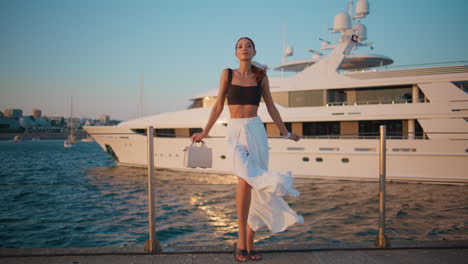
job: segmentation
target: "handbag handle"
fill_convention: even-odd
[[[205,147],[206,148],[205,142],[201,140],[200,143],[201,141],[202,145],[201,147]],[[195,144],[199,142],[192,142],[190,146],[191,147]],[[186,147],[181,151],[186,151],[188,147]]]
[[[200,141],[202,145],[201,147],[206,147],[205,142],[202,140]],[[191,147],[195,144],[199,142],[192,142],[191,146],[190,144]]]

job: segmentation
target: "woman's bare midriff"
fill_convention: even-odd
[[[229,109],[231,118],[248,118],[257,116],[258,106],[256,105],[229,105]]]

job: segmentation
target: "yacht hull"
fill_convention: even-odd
[[[269,138],[270,151],[269,168],[278,171],[291,171],[294,176],[300,178],[320,178],[377,180],[379,176],[379,139],[343,139],[305,138],[298,142],[276,138]],[[438,139],[387,139],[387,179],[392,180],[453,182],[468,182],[468,156],[464,144],[454,140]],[[194,168],[184,168],[184,148],[192,143],[188,138],[172,138],[154,137],[155,168],[159,168],[206,173],[223,173],[232,174],[232,161],[227,152],[226,137],[207,138],[204,140],[207,146],[213,148],[213,167],[208,169]],[[86,127],[87,131],[103,149],[116,159],[117,165],[126,166],[147,167],[147,136],[135,133],[124,127]]]

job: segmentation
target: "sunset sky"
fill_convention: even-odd
[[[237,60],[234,55],[234,45],[239,37],[248,36],[255,41],[257,52],[256,60],[272,68],[282,63],[282,24],[286,23],[288,44],[295,46],[295,54],[287,60],[299,60],[311,57],[306,48],[318,49],[320,45],[319,37],[334,41],[338,36],[328,32],[337,13],[347,11],[348,0],[260,1],[189,1],[45,0],[17,0],[13,1],[0,1],[0,111],[10,108],[21,108],[24,115],[31,115],[33,108],[40,108],[45,116],[70,116],[70,96],[74,98],[74,116],[94,118],[106,113],[113,119],[125,120],[137,117],[140,76],[144,72],[144,115],[187,108],[191,96],[217,87],[221,70],[227,67],[237,68]],[[466,12],[468,8],[468,0],[437,1],[433,0],[369,0],[371,14],[361,21],[367,26],[369,41],[374,41],[374,51],[363,47],[357,52],[382,54],[395,60],[394,66],[452,61],[468,61],[468,41]],[[279,75],[270,70],[270,76]]]

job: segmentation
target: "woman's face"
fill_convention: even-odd
[[[251,60],[256,54],[256,52],[252,43],[250,40],[243,38],[238,41],[236,47],[236,54],[235,52],[236,57],[240,60]]]

